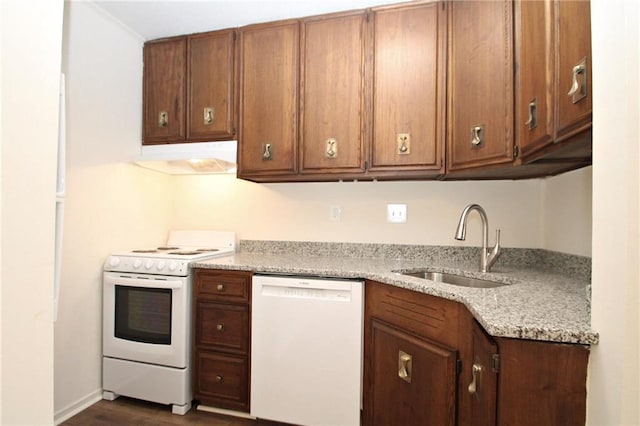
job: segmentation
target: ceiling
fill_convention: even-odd
[[[397,3],[404,0],[175,0],[171,1],[159,0],[93,0],[92,2],[146,40],[226,28],[243,26],[248,24],[273,21],[282,19],[309,16],[331,12],[364,8],[384,4]]]

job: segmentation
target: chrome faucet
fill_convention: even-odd
[[[489,272],[491,268],[501,253],[500,238],[500,230],[496,229],[496,245],[489,252],[488,247],[488,219],[485,211],[479,204],[469,204],[462,212],[457,228],[455,236],[455,240],[465,240],[466,236],[466,223],[469,213],[474,210],[478,212],[482,220],[483,228],[483,239],[481,253],[481,261],[480,268],[481,272]]]

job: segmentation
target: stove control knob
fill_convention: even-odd
[[[177,262],[173,261],[172,260],[169,264],[169,269],[170,271],[174,271],[176,270],[178,266]]]
[[[111,256],[109,260],[109,266],[114,267],[118,266],[120,263],[120,258],[113,256]]]
[[[146,261],[144,265],[145,269],[147,269],[147,270],[152,268],[154,261],[150,259]]]
[[[135,259],[133,265],[134,269],[138,269],[142,264],[142,260],[138,259]]]
[[[163,260],[159,260],[156,266],[157,270],[162,271],[160,270],[164,269],[166,262]]]

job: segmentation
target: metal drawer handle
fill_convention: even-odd
[[[537,98],[534,98],[528,105],[529,115],[528,119],[524,124],[528,126],[529,126],[529,130],[532,130],[537,127]]]
[[[221,375],[216,375],[216,380],[218,383],[222,383],[224,381],[224,377]]]
[[[225,287],[224,284],[218,284],[217,286],[217,290],[218,292],[222,292],[225,291]]]
[[[160,111],[158,118],[158,126],[162,128],[164,128],[168,126],[168,113],[165,111]]]
[[[484,141],[484,125],[480,125],[472,127],[471,132],[471,141],[472,147],[473,147],[477,148],[482,146]]]
[[[272,149],[272,145],[270,143],[266,143],[262,145],[262,159],[265,160],[271,160],[273,157]]]
[[[411,383],[412,367],[412,356],[408,354],[401,350],[400,350],[398,354],[398,376],[407,383]]]
[[[204,110],[204,125],[210,125],[213,123],[214,119],[214,109],[211,107],[205,107]]]
[[[325,156],[328,158],[333,158],[337,157],[337,140],[334,138],[330,138],[326,140],[326,147]]]
[[[570,89],[567,95],[572,97],[572,102],[576,103],[587,96],[586,73],[586,57],[584,57],[579,63],[572,68],[572,84]]]
[[[216,325],[216,330],[219,331],[224,331],[224,323],[220,323]]]
[[[478,376],[482,373],[483,369],[481,365],[476,363],[474,363],[472,369],[472,381],[469,385],[468,387],[468,391],[470,394],[474,394],[478,391],[477,387],[479,380]]]

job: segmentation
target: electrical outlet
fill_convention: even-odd
[[[340,221],[341,219],[341,207],[339,206],[330,206],[330,210],[329,214],[331,222],[332,221]]]
[[[407,204],[387,204],[387,222],[392,223],[407,223]]]

